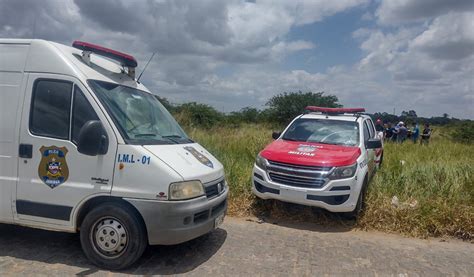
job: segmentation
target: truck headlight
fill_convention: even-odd
[[[349,178],[354,176],[356,172],[357,168],[357,163],[354,164],[350,166],[338,167],[336,167],[333,171],[328,177],[328,178],[332,180],[339,179]]]
[[[204,195],[204,188],[201,182],[197,180],[193,181],[190,181],[178,182],[170,184],[169,190],[169,194],[170,200],[182,200],[189,199],[197,197]]]
[[[256,162],[255,162],[258,167],[264,170],[266,170],[267,166],[267,162],[268,163],[266,159],[264,158],[259,154],[258,153],[256,160]]]

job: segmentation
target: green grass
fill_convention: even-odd
[[[429,146],[422,146],[408,142],[401,144],[386,143],[385,147],[384,164],[369,186],[365,213],[355,223],[358,228],[400,233],[407,235],[422,237],[435,236],[451,236],[470,240],[474,239],[474,146],[451,142],[439,129],[433,137]],[[279,213],[285,207],[280,204],[261,205],[251,193],[251,177],[253,164],[257,153],[272,141],[270,127],[263,125],[243,125],[239,128],[217,127],[209,130],[197,129],[189,129],[188,134],[217,157],[224,165],[231,192],[229,198],[229,214],[237,216],[257,215],[268,210],[278,210],[275,214],[300,220],[328,223],[328,213],[315,214],[307,210],[294,212],[290,211]],[[393,195],[398,197],[400,204],[397,208],[391,204]],[[346,224],[330,217],[329,221],[338,224]],[[413,208],[408,203],[415,204]]]

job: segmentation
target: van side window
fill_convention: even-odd
[[[368,126],[368,124],[367,120],[365,121],[364,122],[363,130],[364,134],[364,141],[367,142],[370,138],[371,137],[370,134]]]
[[[70,111],[72,87],[72,83],[64,81],[46,80],[40,80],[35,83],[33,91],[29,125],[30,132],[37,135],[67,140],[69,137]]]
[[[77,144],[79,136],[79,133],[82,127],[87,121],[94,120],[99,120],[99,119],[89,102],[85,97],[82,91],[75,85],[74,92],[73,106],[72,125],[72,130],[71,139],[73,143]]]

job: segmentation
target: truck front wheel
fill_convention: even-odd
[[[82,247],[85,254],[89,260],[99,267],[108,269],[117,270],[125,268],[136,262],[142,255],[147,245],[146,231],[141,220],[133,209],[125,205],[117,203],[105,203],[91,210],[86,216],[81,226],[80,238]]]
[[[364,179],[363,185],[362,185],[357,202],[355,209],[351,212],[349,212],[343,213],[343,216],[348,219],[357,219],[357,218],[362,212],[365,207],[365,200],[367,191],[368,183],[368,178],[367,175]]]

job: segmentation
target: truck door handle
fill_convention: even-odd
[[[19,147],[19,157],[24,158],[32,158],[32,145],[30,144],[20,144]]]

